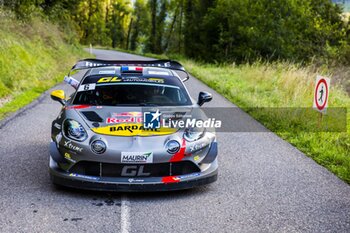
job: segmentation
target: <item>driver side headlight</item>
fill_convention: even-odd
[[[87,139],[87,133],[83,127],[80,123],[76,121],[71,119],[66,119],[63,125],[63,129],[65,136],[71,139],[79,141],[83,141]]]

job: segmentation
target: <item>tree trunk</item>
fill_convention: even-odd
[[[169,30],[169,31],[164,47],[163,51],[166,51],[168,47],[171,36],[173,31],[177,16],[178,12],[179,6],[178,6],[175,11],[174,16],[172,21],[171,26]]]
[[[154,53],[155,52],[156,44],[156,34],[157,30],[156,26],[157,16],[157,0],[151,0],[151,22],[151,29],[150,46],[150,52]]]
[[[131,30],[133,23],[133,18],[131,18],[127,34],[126,48],[124,49],[128,50],[129,48],[129,44],[130,38]]]

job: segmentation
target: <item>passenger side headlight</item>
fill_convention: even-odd
[[[71,139],[79,141],[83,141],[87,139],[87,133],[83,127],[80,123],[76,121],[71,119],[66,119],[68,120],[65,120],[63,129],[65,136]]]

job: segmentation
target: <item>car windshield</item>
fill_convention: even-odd
[[[121,82],[119,83],[113,83],[93,84],[93,88],[89,87],[85,87],[90,84],[81,85],[84,86],[79,89],[74,99],[73,104],[80,105],[112,106],[175,106],[192,105],[191,101],[185,89],[182,87],[174,85],[157,84],[151,83],[135,83]]]

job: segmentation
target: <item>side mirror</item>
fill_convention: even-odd
[[[210,102],[212,99],[212,94],[207,92],[200,92],[198,98],[198,102],[196,103],[200,106],[201,106],[206,102]]]
[[[51,92],[51,96],[52,100],[60,102],[63,105],[67,104],[66,103],[65,96],[65,92],[62,90],[56,90]]]

